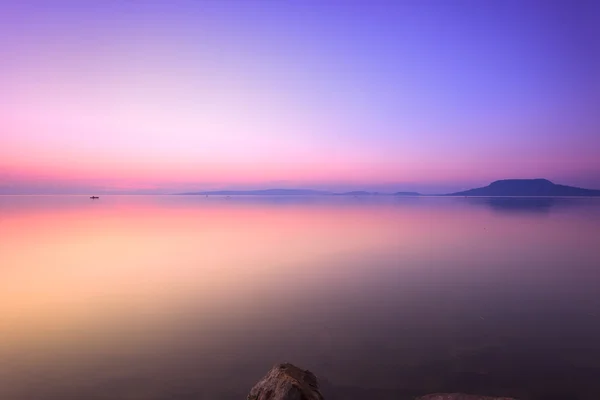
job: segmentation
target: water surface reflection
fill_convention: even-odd
[[[292,361],[326,378],[329,398],[401,398],[434,391],[466,391],[519,396],[524,399],[542,399],[550,393],[572,393],[580,399],[594,398],[600,387],[600,295],[596,292],[600,281],[600,203],[592,199],[521,204],[453,198],[347,198],[333,197],[239,198],[180,196],[105,196],[93,202],[85,196],[0,196],[0,398],[13,400],[96,399],[242,399],[251,385],[276,361]]]

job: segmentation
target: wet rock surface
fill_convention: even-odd
[[[308,370],[303,370],[289,363],[276,364],[251,390],[246,400],[325,400],[320,392],[316,376]]]
[[[324,400],[316,376],[311,372],[297,367],[292,364],[286,363],[282,363],[274,366],[251,390],[247,397],[247,400]],[[434,393],[415,398],[415,400],[516,400],[516,399],[505,397],[495,397],[458,393]]]

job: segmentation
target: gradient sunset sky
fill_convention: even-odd
[[[503,178],[546,178],[561,183],[600,189],[600,2],[591,0],[482,0],[312,1],[308,0],[120,1],[0,1],[0,193],[168,193],[193,190],[277,188],[443,192],[479,186]]]

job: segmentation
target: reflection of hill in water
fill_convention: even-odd
[[[469,202],[473,204],[478,204],[487,206],[496,212],[509,213],[524,213],[545,214],[556,208],[560,208],[573,207],[583,203],[576,199],[549,197],[489,197],[485,198],[469,198]]]

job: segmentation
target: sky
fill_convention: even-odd
[[[170,193],[194,190],[278,188],[442,192],[465,189],[505,178],[546,178],[559,183],[600,189],[600,2],[581,0],[404,0],[390,1],[276,0],[114,1],[0,1],[0,193]]]

